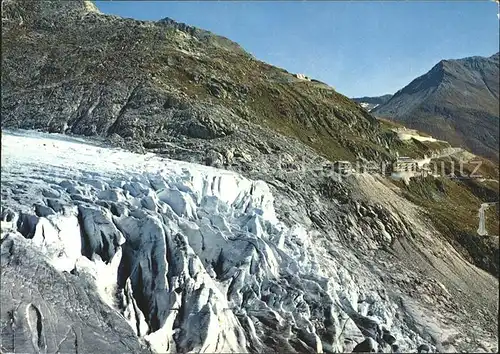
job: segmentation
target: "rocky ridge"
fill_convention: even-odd
[[[460,146],[468,149],[474,153],[498,162],[499,112],[499,52],[489,57],[472,57],[455,60],[442,60],[427,73],[416,79],[399,91],[387,102],[378,106],[372,111],[375,115],[390,118],[401,122],[407,126],[421,130],[436,137],[447,141],[456,146]]]

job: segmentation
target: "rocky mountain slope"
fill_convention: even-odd
[[[3,72],[2,79],[2,127],[30,128],[87,135],[119,135],[140,143],[151,140],[192,138],[210,140],[227,136],[247,141],[248,134],[243,127],[253,124],[268,128],[295,139],[322,152],[323,156],[351,158],[361,155],[378,157],[391,156],[385,148],[387,138],[375,119],[347,98],[324,84],[297,79],[294,75],[255,59],[233,42],[205,31],[166,19],[154,23],[103,15],[88,9],[83,0],[60,6],[59,1],[32,1],[29,6],[18,0],[3,0],[2,5]]]
[[[374,97],[368,97],[352,98],[352,100],[358,103],[364,108],[369,111],[370,111],[382,104],[384,104],[389,101],[392,96],[391,94],[387,94],[385,95]]]
[[[321,83],[298,80],[292,74],[258,61],[230,40],[168,19],[157,22],[146,22],[103,15],[89,2],[30,1],[2,0],[2,137],[1,222],[2,282],[0,319],[2,352],[239,352],[286,352],[414,351],[423,344],[433,351],[497,351],[498,236],[479,237],[471,230],[477,223],[474,216],[483,201],[498,200],[498,190],[481,182],[429,181],[399,185],[379,175],[359,174],[340,176],[327,167],[331,160],[363,158],[378,161],[392,159],[398,152],[415,157],[449,148],[449,144],[398,140],[388,121],[379,121],[355,103]],[[38,129],[60,134],[43,134],[6,128]],[[495,213],[487,218],[487,229],[494,230]],[[485,169],[491,179],[498,179],[498,169]]]
[[[498,162],[499,130],[499,76],[499,53],[489,57],[472,57],[456,60],[442,60],[427,73],[416,79],[399,91],[387,102],[375,108],[372,113],[397,120],[409,127],[415,128],[447,141],[456,146],[462,146],[473,152]]]

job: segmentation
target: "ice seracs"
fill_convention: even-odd
[[[2,238],[17,243],[22,236],[25,242],[44,254],[44,261],[61,274],[71,274],[73,281],[88,282],[107,309],[99,315],[106,319],[106,311],[118,314],[143,345],[153,352],[241,352],[275,350],[305,352],[343,352],[364,347],[387,349],[396,343],[404,350],[415,349],[417,340],[432,346],[432,342],[410,327],[399,314],[399,295],[388,296],[380,279],[335,237],[327,241],[319,231],[298,223],[287,224],[280,220],[274,208],[274,198],[268,184],[262,181],[253,181],[233,172],[161,158],[151,154],[141,155],[89,144],[77,139],[29,132],[2,132]],[[357,227],[357,216],[351,215],[351,227]]]

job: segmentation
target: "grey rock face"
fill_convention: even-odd
[[[72,352],[76,350],[84,352],[98,352],[105,351],[111,353],[136,352],[147,352],[146,348],[141,344],[130,327],[126,324],[118,313],[110,312],[108,306],[99,298],[92,283],[71,274],[58,272],[48,263],[44,254],[21,235],[14,233],[2,234],[1,248],[2,286],[0,291],[2,300],[0,325],[2,330],[1,335],[1,350],[7,352],[39,353]]]

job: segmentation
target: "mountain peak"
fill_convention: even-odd
[[[397,92],[390,101],[375,108],[373,112],[378,115],[390,117],[404,122],[412,127],[447,141],[454,145],[468,147],[473,152],[498,161],[498,124],[499,110],[498,106],[499,68],[498,53],[490,57],[473,56],[460,59],[441,60],[427,73],[415,79],[401,90]]]

